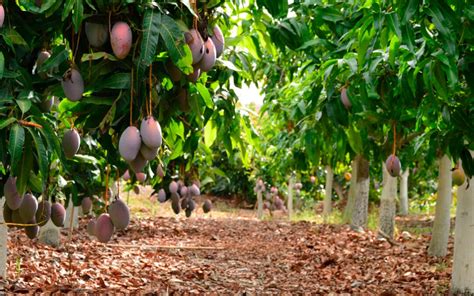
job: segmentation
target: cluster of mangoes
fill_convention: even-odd
[[[174,213],[177,215],[179,214],[181,210],[184,210],[186,217],[190,217],[192,213],[196,208],[196,202],[194,198],[201,195],[198,181],[194,181],[193,183],[188,186],[181,180],[176,181],[170,181],[168,188],[168,195],[164,188],[159,189],[157,193],[158,196],[157,199],[160,203],[165,203],[169,198],[171,201],[171,207]],[[204,213],[210,212],[212,208],[212,204],[210,200],[206,200],[202,206]]]
[[[4,186],[4,195],[6,199],[3,210],[4,221],[9,226],[16,226],[20,228],[24,228],[27,236],[31,239],[36,238],[39,232],[39,228],[47,223],[49,219],[57,226],[60,227],[64,226],[66,210],[62,204],[55,202],[52,204],[47,200],[42,200],[38,203],[37,198],[30,193],[27,193],[22,196],[18,193],[16,185],[16,177],[10,177],[7,180]]]
[[[149,116],[143,119],[139,130],[134,126],[128,126],[122,134],[119,141],[119,150],[120,154],[129,164],[132,170],[136,173],[140,173],[150,160],[152,160],[156,158],[158,150],[162,143],[162,134],[161,127],[157,120],[155,120],[153,116]],[[144,178],[146,175],[137,175],[137,177]]]
[[[114,24],[110,32],[110,43],[115,57],[119,59],[124,59],[129,54],[132,44],[133,35],[130,27],[126,22],[119,21]],[[74,65],[63,74],[62,86],[65,96],[71,101],[78,101],[81,99],[84,92],[84,81],[78,69]],[[90,45],[94,48],[100,48],[106,43],[109,38],[109,34],[107,25],[102,23],[86,22],[85,27],[86,35]]]
[[[107,212],[100,215],[96,218],[91,218],[88,223],[87,228],[88,234],[96,237],[99,242],[106,243],[110,241],[115,230],[122,230],[126,229],[130,222],[130,210],[126,203],[118,196],[114,196],[111,190],[107,190],[107,194],[113,201],[108,205]],[[89,197],[82,200],[82,207],[85,214],[90,213],[92,202]]]

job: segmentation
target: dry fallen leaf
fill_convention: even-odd
[[[254,294],[270,293],[275,294],[386,294],[433,294],[446,292],[449,286],[452,250],[450,242],[449,256],[444,259],[434,259],[425,255],[429,237],[400,238],[396,246],[378,240],[373,232],[355,233],[345,226],[319,225],[306,222],[291,223],[279,221],[260,222],[250,219],[222,219],[218,220],[195,218],[188,219],[154,218],[150,219],[133,220],[127,231],[115,236],[109,246],[90,239],[86,232],[86,220],[81,221],[80,229],[73,233],[72,244],[55,249],[26,239],[22,230],[9,231],[8,283],[4,286],[5,292],[24,293],[38,291],[42,293],[61,292],[85,293],[92,292],[151,293],[157,291],[182,294],[201,294],[205,292],[212,295],[249,293]],[[213,247],[209,249],[185,249],[190,246]],[[179,246],[183,248],[160,248],[156,246]],[[17,271],[17,258],[22,263]]]

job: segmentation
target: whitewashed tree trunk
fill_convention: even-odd
[[[347,203],[344,211],[343,220],[346,223],[350,222],[351,220],[353,210],[355,201],[355,197],[357,190],[357,184],[356,179],[357,181],[358,158],[356,156],[352,162],[352,174],[351,181]]]
[[[326,178],[325,191],[325,195],[323,207],[323,215],[327,216],[331,213],[332,209],[332,193],[333,179],[334,173],[331,167],[332,166],[327,165],[326,168]]]
[[[299,188],[297,191],[296,189],[295,196],[295,203],[294,208],[297,212],[298,211],[301,209],[302,205],[302,202],[300,190]]]
[[[5,223],[3,215],[3,209],[5,201],[5,196],[0,199],[0,253],[0,277],[2,277],[4,281],[5,280],[7,279],[7,268],[8,248],[7,244],[8,240],[8,229],[7,225],[3,224]]]
[[[450,210],[452,199],[452,182],[451,161],[447,155],[444,155],[439,161],[439,166],[438,185],[436,205],[435,215],[431,239],[428,251],[429,255],[434,256],[443,257],[447,254],[448,242],[450,230]]]
[[[356,182],[356,189],[353,206],[351,218],[351,225],[356,228],[364,228],[367,226],[368,214],[369,189],[370,181],[369,168],[369,164],[368,160],[361,155],[357,156],[357,176],[353,177],[354,182]]]
[[[289,177],[288,188],[288,198],[287,202],[288,216],[291,221],[293,214],[293,188],[294,184],[293,180],[293,176],[291,176]]]
[[[71,218],[71,212],[73,216],[73,221],[72,226],[73,224],[73,229],[77,229],[78,227],[78,208],[80,207],[75,207],[73,206],[72,197],[71,197],[67,206],[65,220],[66,222],[64,226],[65,229],[69,229],[70,224],[69,222]]]
[[[401,176],[400,185],[400,202],[399,215],[404,216],[408,215],[409,208],[408,201],[408,184],[409,170],[407,167],[403,172]]]
[[[51,218],[45,225],[40,228],[39,241],[43,243],[54,247],[58,247],[60,244],[60,229],[52,223]]]
[[[380,203],[380,207],[379,228],[384,234],[390,238],[393,238],[395,223],[396,206],[397,190],[397,178],[391,176],[387,170],[384,161],[383,164],[383,185],[381,199]]]
[[[263,205],[262,192],[261,190],[257,190],[257,218],[261,220],[263,216]]]
[[[453,263],[453,271],[451,283],[451,291],[453,294],[460,293],[465,293],[462,295],[474,295],[474,254],[473,250],[474,242],[474,177],[469,180],[469,188],[467,187],[468,183],[467,181],[461,186],[458,187],[457,196],[456,220],[455,227],[454,250]],[[474,156],[474,152],[472,150],[470,155]]]

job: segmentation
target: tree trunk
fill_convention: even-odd
[[[257,204],[258,202],[257,211],[257,216],[259,220],[261,220],[263,216],[263,205],[262,192],[261,190],[257,190]]]
[[[346,197],[343,191],[341,184],[335,180],[333,182],[333,186],[334,190],[338,196],[341,202],[342,201],[346,198]]]
[[[73,216],[73,224],[72,222],[73,229],[77,229],[78,227],[78,207],[74,207],[72,200],[72,195],[71,198],[69,200],[68,205],[66,211],[65,222],[66,220],[64,227],[65,229],[69,229],[70,224],[69,222],[71,218],[71,212]]]
[[[327,216],[331,213],[332,209],[332,192],[333,178],[334,174],[332,169],[328,164],[326,167],[326,172],[327,172],[326,176],[325,193],[324,204],[323,211],[323,215]]]
[[[438,185],[436,207],[431,240],[428,251],[429,255],[433,256],[444,257],[447,253],[448,242],[450,230],[450,210],[452,199],[452,183],[451,162],[447,155],[444,155],[439,161],[439,166]]]
[[[8,250],[7,246],[8,234],[8,230],[7,225],[3,224],[5,223],[3,215],[3,209],[5,202],[5,197],[4,197],[0,199],[0,252],[0,276],[4,281],[7,280],[7,264]]]
[[[453,294],[460,293],[464,293],[464,295],[474,295],[474,254],[473,250],[474,242],[474,176],[469,181],[458,187],[457,196],[456,222],[455,225],[454,250],[453,263],[453,269],[451,285],[451,291]],[[473,150],[470,155],[474,156]]]
[[[369,188],[370,183],[369,168],[369,161],[360,154],[357,158],[357,176],[353,177],[356,184],[356,190],[352,212],[351,219],[351,225],[356,228],[364,228],[367,226],[368,214]]]
[[[383,232],[384,236],[388,236],[389,238],[393,238],[395,222],[396,207],[397,187],[397,178],[391,176],[387,170],[384,161],[383,164],[383,186],[380,204],[380,212],[379,223],[380,231]]]
[[[409,208],[408,201],[408,184],[409,170],[407,167],[404,172],[403,172],[401,176],[400,187],[400,202],[399,215],[404,216],[408,215]]]
[[[352,172],[351,183],[350,185],[348,198],[345,210],[344,211],[343,219],[344,223],[349,223],[351,220],[353,210],[355,201],[355,197],[357,190],[357,181],[356,183],[357,175],[358,163],[358,159],[356,156],[352,162]]]
[[[289,177],[288,188],[288,198],[287,202],[288,214],[289,219],[291,220],[293,215],[293,185],[294,187],[293,180],[293,176],[291,176]]]

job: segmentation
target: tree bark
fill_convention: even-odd
[[[379,225],[380,230],[383,234],[391,239],[393,238],[395,222],[396,207],[397,187],[397,178],[390,175],[385,165],[385,162],[383,162],[383,186],[380,204],[380,208]]]
[[[368,214],[369,188],[370,183],[369,168],[369,164],[368,160],[361,155],[357,156],[357,175],[354,180],[356,183],[356,190],[352,213],[351,218],[351,226],[358,228],[364,228],[367,226]]]
[[[5,223],[3,213],[3,209],[5,202],[5,197],[4,197],[0,199],[0,252],[0,277],[4,278],[3,279],[3,280],[7,280],[7,268],[8,248],[7,244],[8,236],[8,230],[7,225],[3,224]]]
[[[262,192],[261,190],[257,190],[257,201],[258,205],[257,210],[257,216],[259,220],[261,220],[263,216],[263,205]]]
[[[338,196],[340,200],[341,201],[345,199],[346,197],[346,196],[343,191],[341,184],[335,180],[334,179],[333,186],[334,190]]]
[[[453,270],[451,284],[451,292],[454,294],[460,293],[464,295],[474,295],[474,254],[473,250],[474,242],[474,177],[469,180],[469,181],[458,187],[457,196],[456,222],[455,225],[454,250],[453,263]],[[470,155],[474,156],[474,152],[472,150]]]
[[[334,174],[332,169],[328,164],[326,167],[326,178],[325,191],[325,195],[323,209],[323,215],[327,216],[331,213],[332,209],[332,192],[333,178]]]
[[[428,251],[429,255],[433,256],[442,257],[446,256],[447,252],[450,227],[450,210],[452,199],[452,183],[451,162],[448,156],[444,155],[439,161],[439,166],[438,185],[436,207],[431,240]]]
[[[401,176],[400,187],[400,202],[399,215],[404,216],[408,215],[409,208],[408,199],[408,184],[409,170],[407,167],[404,172],[403,172]]]
[[[66,222],[64,226],[65,229],[69,229],[69,222],[71,218],[71,212],[73,216],[73,229],[77,229],[78,227],[78,208],[80,207],[74,207],[72,200],[72,195],[67,206],[65,220]]]
[[[293,187],[294,185],[293,180],[293,176],[291,176],[289,177],[288,186],[288,198],[287,202],[288,214],[289,219],[291,220],[293,215]]]
[[[352,162],[352,173],[351,182],[349,190],[348,200],[344,212],[343,219],[344,223],[349,223],[351,220],[353,210],[355,201],[355,197],[357,190],[357,183],[356,181],[357,179],[358,159],[356,156]]]

